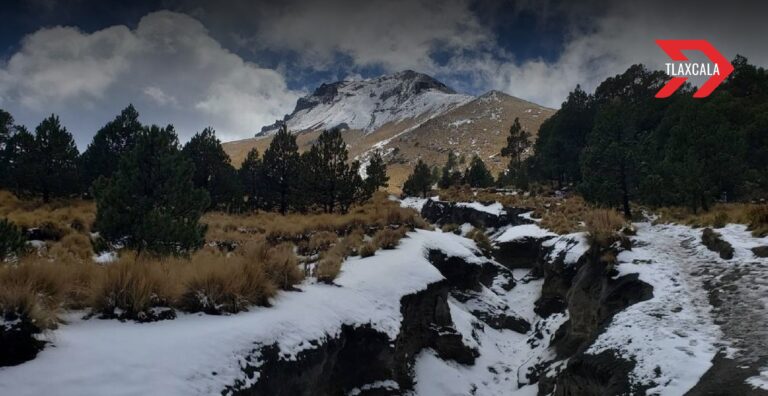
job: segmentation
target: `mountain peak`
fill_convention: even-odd
[[[472,99],[471,96],[460,94],[431,76],[411,70],[399,72],[370,79],[351,81],[342,81],[321,84],[310,94],[298,99],[296,106],[292,113],[285,116],[283,120],[262,128],[260,136],[273,133],[280,122],[286,122],[289,130],[296,132],[307,130],[316,130],[343,126],[349,128],[371,132],[388,123],[396,123],[409,119],[425,116],[433,116],[449,110]]]

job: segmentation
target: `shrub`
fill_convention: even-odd
[[[755,237],[762,237],[768,235],[768,204],[761,204],[763,205],[758,205],[752,208],[749,213],[750,222],[749,227]]]
[[[316,274],[318,281],[326,283],[332,283],[335,278],[337,277],[340,272],[342,264],[345,258],[338,252],[327,252],[319,262],[318,261]]]
[[[616,211],[612,209],[595,209],[586,213],[584,219],[589,240],[591,245],[604,248],[609,246],[618,239],[618,232],[625,226],[625,219]]]
[[[163,275],[160,265],[137,258],[133,255],[124,255],[118,262],[105,267],[93,287],[93,292],[90,304],[94,310],[106,317],[114,317],[137,319],[143,319],[151,307],[169,304],[173,297],[168,287],[168,277]],[[177,278],[172,282],[179,282]]]
[[[26,239],[19,228],[13,223],[5,219],[0,219],[0,262],[9,257],[16,256],[24,249],[26,243]]]
[[[373,256],[378,248],[378,246],[374,240],[371,240],[365,243],[364,243],[360,249],[360,256],[364,258],[367,257]]]
[[[338,241],[338,237],[335,232],[325,231],[322,231],[315,233],[311,236],[306,244],[303,249],[306,255],[316,254],[322,251],[328,250],[330,246]]]
[[[15,266],[4,265],[0,267],[0,311],[7,320],[15,318],[29,321],[40,330],[55,328],[58,321],[57,315],[66,292],[68,274],[64,267],[48,261],[35,259]]]
[[[446,223],[448,224],[444,224],[441,228],[442,231],[448,233],[458,233],[460,230],[460,226],[454,223]]]
[[[467,237],[473,240],[481,251],[487,256],[491,254],[493,247],[490,240],[484,231],[484,230],[477,228],[473,228],[467,235]]]
[[[374,235],[373,240],[375,241],[375,245],[382,249],[392,249],[396,248],[399,243],[400,239],[404,237],[407,231],[404,227],[399,227],[395,229],[387,228],[380,230]]]
[[[78,233],[70,233],[65,236],[58,242],[54,243],[50,250],[51,256],[57,258],[72,258],[76,260],[90,261],[93,255],[93,252],[91,242],[88,236]]]
[[[204,312],[210,314],[235,313],[246,309],[248,301],[241,293],[243,289],[242,285],[243,281],[241,272],[236,269],[236,264],[231,262],[227,263],[219,262],[218,265],[194,265],[195,269],[184,283],[185,290],[180,301],[180,306],[185,310],[191,312]]]
[[[267,252],[267,257],[264,263],[266,273],[268,278],[279,288],[285,290],[292,290],[293,286],[299,283],[303,280],[304,276],[298,265],[298,261],[293,249],[293,245],[289,243],[283,243],[271,248]]]

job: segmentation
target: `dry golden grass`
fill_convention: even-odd
[[[65,257],[83,261],[91,261],[94,252],[92,247],[90,238],[82,233],[71,233],[64,236],[59,242],[54,242],[49,250],[49,252],[52,257],[63,258]]]
[[[709,211],[693,213],[690,209],[679,207],[663,207],[654,211],[659,215],[655,222],[666,223],[676,223],[688,225],[695,227],[706,227],[721,228],[729,223],[744,224],[748,225],[754,236],[758,237],[768,235],[768,204],[736,203],[720,203],[711,207]]]
[[[7,191],[0,191],[0,217],[5,217],[23,228],[40,228],[47,224],[60,230],[63,236],[72,232],[88,232],[95,218],[96,208],[94,202],[76,199],[57,200],[46,204],[39,200],[33,199],[21,199]]]
[[[455,233],[459,231],[460,227],[460,226],[454,223],[447,223],[449,224],[444,224],[441,228],[442,231],[448,233]]]
[[[750,229],[755,236],[762,237],[768,235],[768,204],[763,204],[761,205],[756,205],[750,209],[749,214],[750,219],[749,224]]]
[[[619,233],[625,225],[626,221],[620,213],[612,209],[595,209],[586,213],[584,220],[589,241],[592,246],[607,247],[619,239]]]
[[[101,268],[92,287],[90,305],[95,311],[107,315],[113,315],[118,310],[125,311],[128,317],[137,317],[151,308],[173,300],[175,288],[168,281],[168,274],[163,272],[161,266],[147,260],[137,259],[133,254],[122,256],[118,262]]]
[[[360,249],[360,256],[364,258],[369,257],[375,255],[376,250],[378,250],[378,246],[373,240],[367,241],[369,242],[364,243]]]
[[[316,275],[319,282],[332,283],[333,281],[338,275],[340,273],[342,264],[346,257],[339,252],[332,249],[324,254],[317,264]]]
[[[232,215],[221,213],[207,213],[201,221],[208,224],[207,240],[225,240],[244,241],[252,238],[252,234],[262,234],[271,242],[291,241],[297,243],[303,240],[309,240],[314,233],[328,232],[343,236],[357,229],[364,229],[367,233],[392,225],[404,225],[409,228],[430,228],[429,224],[424,221],[417,212],[412,209],[400,207],[398,202],[389,200],[385,193],[379,191],[369,202],[353,207],[347,214],[289,214],[284,216],[274,212],[262,212],[239,215]]]
[[[493,249],[491,242],[484,230],[478,228],[474,228],[467,233],[467,237],[473,240],[481,251],[487,256],[489,256]]]
[[[378,231],[374,235],[372,239],[375,246],[382,249],[395,249],[399,243],[399,242],[405,235],[407,231],[404,227],[399,227],[394,229],[390,228],[386,228]]]
[[[152,321],[152,308],[159,307],[215,314],[237,312],[254,305],[267,305],[278,290],[290,290],[305,278],[295,251],[319,256],[315,274],[321,281],[332,282],[338,275],[347,256],[365,253],[365,249],[394,248],[408,229],[430,227],[414,210],[401,207],[380,192],[368,203],[354,207],[348,214],[291,214],[284,216],[273,213],[257,213],[245,215],[207,214],[203,220],[209,224],[208,240],[233,242],[234,251],[223,252],[210,245],[186,258],[159,258],[122,251],[117,262],[101,266],[92,262],[93,248],[89,232],[95,210],[91,203],[80,201],[55,202],[47,205],[21,200],[0,190],[0,212],[26,227],[46,227],[49,234],[58,234],[59,240],[47,242],[48,248],[21,257],[16,265],[0,265],[0,309],[2,313],[17,312],[33,320],[40,329],[55,327],[62,309],[88,309],[103,316]]]
[[[68,292],[70,273],[67,266],[61,265],[37,258],[33,258],[27,262],[17,265],[0,265],[0,313],[4,316],[15,316],[31,320],[34,325],[40,329],[46,329],[55,328],[58,321],[57,314]]]
[[[37,294],[31,289],[24,285],[8,285],[0,289],[0,316],[8,320],[20,320],[29,322],[40,331],[48,329],[56,328],[58,323],[57,311],[57,307],[51,305],[51,301]]]

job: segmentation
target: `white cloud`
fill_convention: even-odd
[[[491,39],[488,32],[469,10],[469,2],[464,0],[447,0],[438,2],[427,0],[379,0],[359,1],[355,0],[301,1],[286,1],[279,6],[258,8],[253,11],[256,21],[257,31],[247,43],[269,49],[297,51],[306,65],[319,68],[328,67],[339,53],[350,56],[357,66],[380,66],[389,71],[399,71],[410,68],[430,72],[438,69],[429,54],[439,45],[441,49],[458,53],[465,49],[474,49]]]
[[[129,103],[134,103],[145,123],[174,124],[183,140],[206,126],[213,126],[223,140],[248,137],[292,109],[298,94],[287,88],[284,78],[278,73],[245,61],[219,44],[198,21],[186,15],[167,11],[150,13],[142,18],[134,31],[122,25],[86,34],[72,27],[58,27],[38,30],[25,38],[19,51],[0,67],[0,95],[3,105],[19,120],[33,126],[52,111],[60,114],[64,123],[74,132],[80,146],[84,147],[98,128],[108,121]]]
[[[449,76],[458,72],[469,73],[479,79],[479,85],[487,89],[498,89],[519,97],[552,107],[558,108],[569,92],[579,83],[586,91],[592,91],[602,80],[625,71],[632,64],[641,63],[652,69],[664,70],[664,63],[670,61],[655,43],[655,39],[707,39],[730,60],[738,53],[748,57],[752,64],[768,65],[768,57],[761,38],[768,36],[768,25],[762,20],[766,14],[766,3],[756,4],[752,8],[724,7],[714,3],[683,1],[614,2],[592,19],[592,23],[585,28],[574,32],[566,42],[563,50],[555,61],[549,63],[539,59],[532,59],[522,62],[500,61],[495,57],[456,58],[442,70]],[[694,50],[686,55],[698,62],[706,59]]]

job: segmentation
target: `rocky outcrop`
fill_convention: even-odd
[[[429,221],[437,225],[454,224],[461,224],[468,223],[477,228],[496,228],[507,225],[518,225],[531,223],[531,221],[524,219],[518,215],[531,211],[529,209],[519,208],[505,208],[504,212],[498,215],[491,213],[474,209],[466,206],[462,206],[452,202],[447,202],[428,200],[422,208],[421,215]]]
[[[570,360],[566,369],[555,377],[543,377],[539,383],[539,395],[567,396],[586,395],[634,395],[645,394],[643,389],[629,383],[627,379],[634,367],[635,363],[616,356],[612,351],[606,351],[599,354],[593,355],[580,354]]]
[[[534,268],[539,258],[544,254],[544,250],[542,246],[543,242],[552,238],[548,236],[539,238],[533,237],[527,237],[505,242],[497,242],[493,252],[493,256],[495,260],[509,268],[517,269],[522,268]]]
[[[612,261],[605,257],[617,257],[616,247],[602,250],[591,248],[575,263],[564,263],[562,255],[551,260],[551,255],[545,252],[539,263],[539,270],[545,278],[541,297],[536,303],[536,312],[545,317],[556,312],[567,311],[568,320],[558,329],[552,345],[559,359],[569,358],[567,365],[549,376],[541,376],[539,383],[539,394],[570,395],[637,394],[628,379],[628,373],[634,368],[634,362],[625,360],[608,351],[595,355],[585,354],[586,350],[595,340],[616,313],[635,303],[653,298],[653,287],[639,280],[637,273],[615,278]]]
[[[751,250],[756,257],[764,258],[768,257],[768,246],[756,246],[758,247],[753,247]]]
[[[8,314],[3,317],[0,316],[0,367],[16,365],[35,358],[38,352],[43,349],[45,342],[38,340],[35,336],[42,331],[27,317],[23,315]]]
[[[731,244],[724,240],[723,240],[721,235],[710,228],[705,228],[702,233],[702,243],[710,250],[718,253],[721,258],[727,260],[733,258],[734,250]]]
[[[578,270],[572,282],[572,286],[566,295],[567,308],[569,319],[561,330],[562,337],[555,347],[560,356],[569,356],[582,350],[594,341],[602,329],[616,313],[633,304],[652,298],[654,289],[646,283],[639,280],[637,274],[632,274],[616,278],[609,277],[603,264],[594,262],[590,260]]]
[[[505,290],[511,290],[515,283],[514,278],[510,270],[491,261],[485,261],[482,263],[468,263],[461,258],[448,256],[440,250],[430,250],[428,253],[428,259],[441,273],[447,280],[452,290],[459,291],[464,291],[469,290],[480,291],[483,286],[490,288],[497,285]]]
[[[393,341],[386,335],[369,326],[357,327],[344,325],[338,335],[314,342],[313,347],[300,353],[295,360],[281,359],[277,345],[271,345],[254,348],[251,358],[243,368],[251,381],[242,381],[227,389],[224,393],[234,395],[346,395],[354,390],[360,395],[382,395],[399,394],[413,386],[412,367],[417,353],[425,348],[432,348],[440,358],[464,364],[473,364],[479,354],[477,350],[467,347],[453,324],[448,303],[448,294],[452,287],[472,287],[467,283],[459,282],[458,278],[468,272],[450,272],[446,280],[431,284],[423,291],[405,296],[401,300],[402,321],[399,336]],[[469,264],[458,258],[432,253],[429,257],[435,257],[443,266],[444,270],[454,265],[465,269],[476,268],[469,278],[477,282],[489,275],[483,273],[482,265]],[[376,386],[383,383],[397,386]]]

